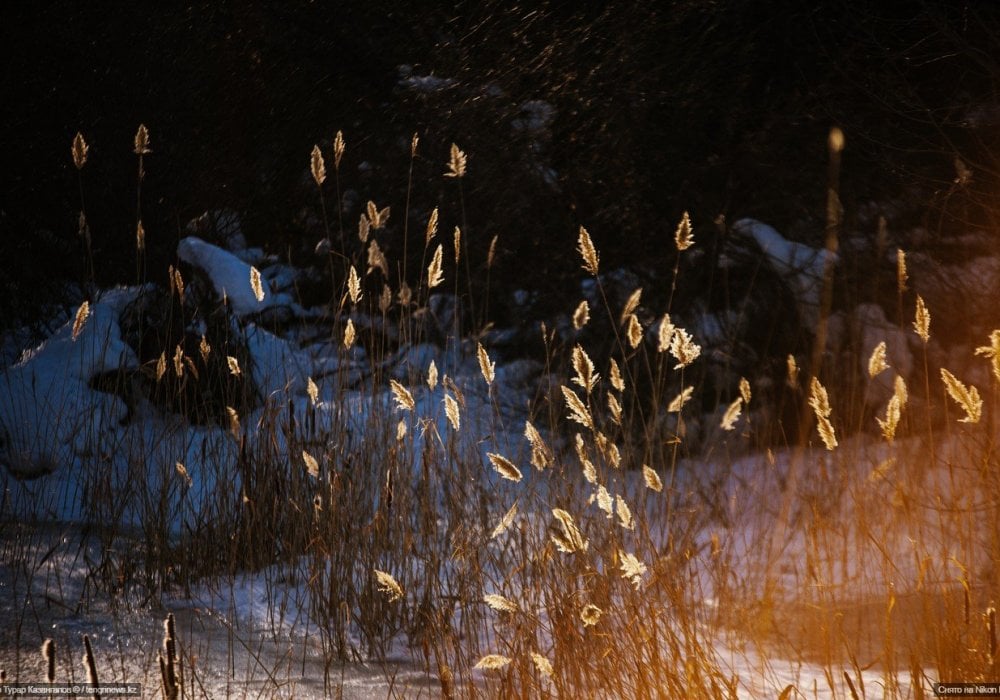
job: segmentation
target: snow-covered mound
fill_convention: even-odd
[[[89,314],[77,337],[73,338],[74,319],[70,319],[50,338],[38,347],[23,354],[20,361],[0,375],[0,462],[18,478],[31,478],[52,472],[62,465],[73,463],[73,455],[91,452],[99,431],[122,420],[128,409],[119,397],[90,388],[91,379],[103,373],[137,368],[138,361],[134,352],[122,339],[118,320],[119,306],[128,295],[120,290],[107,296],[108,301],[98,301],[90,305]]]
[[[219,298],[225,298],[236,315],[241,318],[278,308],[297,310],[298,306],[288,293],[276,293],[269,289],[264,289],[267,280],[260,279],[262,296],[259,300],[252,282],[254,268],[232,253],[195,237],[188,237],[181,240],[178,246],[178,257],[183,261],[203,271],[212,284],[215,291]]]

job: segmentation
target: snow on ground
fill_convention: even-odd
[[[123,399],[90,386],[97,374],[138,367],[135,353],[123,342],[118,317],[137,290],[109,290],[91,305],[89,318],[74,340],[72,319],[0,375],[0,487],[2,494],[4,562],[22,560],[24,569],[0,565],[0,618],[21,620],[0,630],[0,666],[39,680],[37,647],[46,636],[73,648],[83,630],[92,635],[101,657],[116,659],[107,669],[110,676],[157,685],[158,668],[150,645],[165,611],[150,607],[153,592],[132,586],[118,602],[92,596],[92,571],[115,565],[87,532],[104,517],[126,525],[115,546],[127,551],[132,531],[153,516],[167,519],[175,533],[211,517],[218,490],[239,493],[238,443],[224,427],[194,426],[141,405],[130,421]],[[781,518],[781,485],[792,468],[804,470],[815,491],[815,510],[789,512],[787,539],[772,554],[779,559],[777,589],[793,596],[808,575],[816,586],[845,599],[870,592],[891,570],[901,593],[919,579],[922,556],[977,567],[975,548],[955,549],[956,531],[970,531],[968,521],[934,519],[943,502],[976,511],[975,495],[961,492],[945,470],[929,468],[909,492],[901,494],[888,447],[859,440],[833,456],[790,452],[771,461],[759,454],[727,465],[691,464],[679,471],[681,487],[713,495],[721,516],[702,533],[706,552],[714,533],[736,563],[751,563]],[[403,411],[390,391],[363,383],[364,356],[346,357],[319,343],[307,347],[248,322],[246,332],[254,379],[265,403],[241,421],[246,426],[260,426],[291,405],[296,416],[312,413],[322,429],[345,438],[338,453],[372,447],[361,439],[375,417],[390,416],[407,424],[413,468],[418,470],[425,440],[480,455],[487,489],[511,489],[488,464],[487,452],[499,452],[523,463],[523,411],[534,392],[535,367],[522,363],[498,364],[494,386],[487,387],[473,354],[423,345],[402,348],[385,370],[413,392],[415,410]],[[181,637],[201,662],[198,679],[209,695],[240,694],[274,683],[294,696],[321,694],[325,670],[300,582],[280,585],[274,571],[197,584],[163,601],[176,616]],[[844,694],[839,678],[830,683],[825,667],[783,660],[734,638],[717,640],[717,658],[741,679],[740,697],[770,697],[790,682],[823,698]],[[290,296],[268,291],[260,302],[252,289],[249,265],[228,252],[192,237],[178,246],[181,258],[205,271],[219,296],[225,295],[237,317],[249,316],[276,305],[295,306]],[[399,649],[384,665],[352,664],[332,674],[347,698],[435,695],[436,680]],[[822,267],[822,255],[800,249],[761,223],[746,221],[736,224],[759,242],[774,264],[797,272],[809,288]],[[863,526],[823,529],[828,545],[821,551],[812,546],[818,512],[828,521]],[[641,476],[630,473],[618,485],[631,503],[643,502]],[[935,466],[960,462],[960,443],[943,440]],[[445,395],[461,401],[462,430],[456,433],[445,415]],[[278,429],[266,436],[291,465],[300,459]],[[920,463],[920,444],[898,443],[898,465]],[[713,610],[715,583],[707,574],[701,582],[706,612]],[[443,375],[435,388],[425,382],[432,359]],[[879,688],[881,672],[865,671],[865,686]],[[528,470],[525,477],[540,494],[546,482]],[[935,573],[938,581],[957,581],[946,565]],[[935,546],[935,551],[913,552],[914,541]],[[319,385],[315,401],[306,390],[310,377]],[[257,449],[258,431],[250,429],[248,449]],[[745,586],[763,585],[747,571]],[[130,495],[121,501],[107,498],[110,493]],[[524,514],[543,522],[549,514]],[[445,372],[455,385],[445,388]]]

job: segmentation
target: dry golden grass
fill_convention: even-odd
[[[376,569],[374,572],[378,583],[379,589],[386,595],[389,602],[393,602],[405,599],[404,590],[394,577],[389,573]]]
[[[71,336],[74,341],[78,338],[85,325],[90,313],[89,302],[83,301],[76,312],[72,329]]]
[[[916,298],[916,305],[915,318],[913,324],[914,330],[924,343],[928,342],[930,337],[929,330],[931,320],[929,311],[922,297],[919,294]]]
[[[430,215],[426,228],[425,237],[425,245],[429,246],[432,239],[433,239],[437,232],[439,217],[439,212],[438,208],[435,208]]]
[[[737,422],[740,416],[743,402],[743,398],[737,398],[731,402],[724,413],[722,420],[721,418],[720,426],[723,430],[730,431],[734,430]]]
[[[445,174],[446,177],[461,178],[465,176],[467,165],[467,156],[457,145],[453,143],[450,149],[450,156],[447,164],[448,170]]]
[[[250,271],[250,284],[255,298],[258,302],[262,302],[265,297],[265,294],[260,273],[255,266],[251,266]]]
[[[681,328],[675,328],[670,342],[670,352],[678,362],[673,369],[682,369],[693,363],[701,355],[701,348],[687,331]]]
[[[499,475],[505,479],[515,482],[520,482],[523,477],[522,473],[519,468],[506,458],[501,455],[493,453],[488,453],[487,456],[490,461]]]
[[[344,324],[344,349],[348,350],[354,347],[354,342],[357,337],[357,333],[354,329],[354,321],[351,319],[347,319],[347,323]]]
[[[573,325],[576,330],[582,329],[590,320],[590,311],[588,301],[582,300],[575,310],[572,319]]]
[[[816,377],[812,377],[810,385],[809,405],[813,409],[816,419],[818,432],[827,450],[833,451],[838,445],[834,428],[830,420],[832,410],[826,390]]]
[[[140,124],[134,138],[134,153],[140,156],[142,156],[150,153],[150,139],[148,129],[144,124]]]
[[[579,230],[578,243],[578,250],[583,260],[583,268],[592,275],[597,276],[599,272],[599,256],[587,230],[582,225]]]
[[[679,456],[688,446],[683,426],[703,421],[696,363],[704,361],[698,339],[663,313],[654,332],[639,321],[643,290],[635,288],[620,310],[577,302],[571,324],[580,331],[595,317],[609,319],[616,334],[610,358],[571,340],[542,359],[561,374],[558,392],[543,396],[521,428],[500,410],[506,389],[484,344],[474,345],[483,384],[442,375],[433,361],[404,381],[384,374],[392,344],[360,320],[375,310],[407,329],[418,327],[412,314],[444,280],[443,243],[430,250],[440,219],[434,208],[426,227],[422,282],[414,290],[388,274],[398,265],[371,235],[389,219],[389,208],[369,202],[358,223],[362,247],[344,265],[331,298],[351,305],[336,352],[345,353],[359,341],[370,354],[371,377],[360,383],[345,370],[306,379],[307,403],[285,409],[280,396],[255,413],[238,402],[225,408],[244,480],[220,507],[220,529],[200,533],[199,555],[230,571],[245,565],[247,552],[282,551],[281,575],[302,582],[309,599],[309,622],[330,668],[351,658],[384,659],[391,641],[405,634],[446,697],[730,697],[753,684],[761,697],[811,697],[816,686],[791,681],[774,670],[783,660],[820,669],[817,691],[840,697],[918,697],[930,677],[991,680],[997,671],[994,561],[1000,560],[998,481],[988,416],[978,389],[942,368],[936,403],[947,393],[963,411],[962,424],[917,431],[935,396],[927,389],[912,404],[900,375],[884,408],[850,406],[861,391],[831,380],[826,387],[788,355],[786,380],[798,390],[800,370],[809,388],[807,401],[825,450],[812,450],[813,435],[784,453],[776,448],[756,461],[726,463],[719,454],[744,442],[767,420],[767,388],[735,377],[719,393],[719,446],[709,466],[683,462]],[[178,345],[160,352],[155,379],[171,383],[166,353],[173,352],[173,375],[190,380],[197,354]],[[890,370],[884,341],[866,358],[851,358],[861,382]],[[179,656],[172,650],[160,654],[163,697],[180,696]],[[335,406],[351,392],[370,402],[372,414],[359,431]],[[576,249],[602,294],[598,250],[581,225]],[[718,649],[725,642],[765,660],[732,670]],[[1000,383],[1000,330],[977,350]],[[171,454],[171,488],[192,488],[192,474]],[[686,211],[673,237],[678,252],[696,245]],[[930,312],[918,295],[913,329],[928,343]],[[464,178],[468,158],[453,144],[446,177]],[[358,268],[364,258],[383,291],[364,296]],[[453,236],[455,262],[472,260],[456,225]],[[897,251],[897,292],[907,293],[905,254]],[[850,433],[878,426],[882,439],[872,446]],[[310,165],[318,186],[327,175],[317,146]],[[72,152],[78,171],[87,159],[81,135]],[[83,331],[88,311],[83,304],[72,327],[74,339]],[[789,506],[781,537],[774,535],[781,500]],[[264,299],[260,273],[253,268],[250,282],[259,301]],[[136,154],[148,154],[148,131],[136,136]],[[222,370],[241,377],[240,363],[230,355]],[[333,163],[339,167],[345,144],[337,131]],[[202,335],[200,371],[214,350]],[[169,283],[183,300],[183,280],[172,270]],[[635,397],[648,388],[655,398],[648,410]],[[250,448],[249,430],[262,431],[265,439]],[[393,405],[373,400],[388,385]],[[496,413],[484,428],[480,402]],[[497,237],[493,237],[485,265],[493,267]],[[276,596],[279,574],[268,575]]]
[[[685,211],[679,224],[675,232],[675,244],[678,251],[684,251],[691,247],[694,243],[692,226],[688,212]]]
[[[314,145],[311,153],[310,164],[310,168],[313,179],[317,186],[321,186],[326,178],[326,171],[324,159],[321,151],[318,145]]]
[[[438,286],[444,281],[443,268],[443,246],[439,244],[433,256],[427,271],[427,280],[428,288],[432,289]]]
[[[886,353],[887,349],[885,341],[880,341],[873,350],[869,358],[868,365],[868,374],[871,379],[890,368],[886,360]]]
[[[964,384],[945,368],[941,368],[940,371],[942,380],[950,397],[964,410],[965,416],[959,421],[969,423],[977,423],[981,420],[983,402],[976,387]]]
[[[670,413],[679,413],[683,408],[686,403],[690,400],[694,390],[694,386],[686,386],[668,405],[667,411]]]
[[[82,170],[87,161],[89,151],[89,147],[86,143],[81,133],[78,131],[73,140],[71,150],[74,164],[77,170]]]

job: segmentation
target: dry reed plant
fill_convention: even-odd
[[[597,296],[567,302],[565,336],[541,330],[553,389],[521,415],[504,411],[513,398],[479,317],[467,329],[456,311],[446,352],[393,373],[400,350],[429,341],[421,317],[447,280],[458,293],[462,262],[471,278],[470,258],[495,265],[496,235],[485,257],[469,243],[489,238],[464,212],[430,211],[414,288],[404,270],[410,194],[403,210],[368,202],[358,220],[358,241],[341,247],[343,270],[329,269],[332,292],[323,352],[336,356],[325,371],[253,402],[228,399],[219,417],[225,432],[214,449],[188,426],[158,454],[132,456],[133,482],[105,495],[95,512],[113,513],[106,530],[125,527],[115,499],[140,504],[145,559],[126,578],[146,567],[153,593],[210,579],[221,590],[249,569],[263,576],[271,608],[303,610],[294,633],[319,640],[326,694],[334,694],[344,665],[364,658],[377,665],[406,648],[446,697],[736,697],[753,686],[765,697],[927,697],[928,678],[986,680],[996,677],[997,633],[992,591],[1000,543],[1000,508],[988,393],[943,367],[932,391],[925,353],[924,394],[912,398],[903,375],[893,376],[893,394],[876,409],[850,406],[857,393],[787,356],[785,379],[804,402],[794,420],[818,431],[794,446],[803,477],[790,480],[790,453],[775,449],[753,458],[708,465],[682,459],[694,430],[710,431],[721,446],[740,445],[767,417],[768,386],[734,375],[717,395],[715,414],[703,411],[702,344],[684,309],[670,309],[680,267],[662,290],[635,288],[609,302],[597,246],[584,226],[577,231],[576,252]],[[144,375],[157,389],[192,381],[217,362],[216,383],[253,377],[253,361],[203,333],[187,345],[174,341],[150,356]],[[193,695],[200,671],[168,616],[158,661],[162,697]],[[911,415],[948,394],[964,416],[925,433]],[[205,513],[190,513],[183,494],[198,486],[201,468],[213,469],[220,487]],[[858,375],[886,380],[890,356],[884,341],[866,358],[855,358]],[[779,659],[822,669],[816,685],[790,682],[775,669]],[[469,157],[453,143],[443,176],[461,191]],[[312,149],[309,168],[325,214],[326,164],[319,144]],[[976,350],[1000,385],[1000,330]],[[198,284],[172,270],[170,298],[184,310]],[[698,245],[686,211],[672,237],[678,255]],[[930,313],[918,295],[912,328],[925,348],[930,340]],[[404,254],[375,240],[399,225],[404,231]],[[90,305],[82,303],[71,326],[74,341],[86,334]],[[898,297],[911,293],[902,249],[896,255]],[[590,332],[610,328],[606,356],[587,346]],[[344,139],[338,130],[332,144],[338,195]],[[79,134],[71,149],[78,173],[87,161],[88,148]],[[143,126],[134,141],[141,173],[150,138]],[[262,274],[252,266],[249,284],[258,302],[266,297]],[[437,231],[451,219],[454,266]],[[284,681],[270,670],[265,695],[285,692]],[[778,538],[775,511],[784,498],[789,510]],[[850,431],[870,430],[879,444],[864,446]],[[635,397],[646,382],[655,400],[645,407]],[[720,648],[746,657],[735,671]],[[459,377],[453,351],[474,368]],[[414,134],[410,148],[410,185],[419,139]],[[179,517],[186,527],[179,536],[168,524]],[[108,534],[109,552],[120,537]]]

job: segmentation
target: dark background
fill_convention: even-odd
[[[572,253],[578,225],[586,224],[601,251],[604,269],[627,264],[642,277],[668,279],[674,265],[673,230],[683,210],[691,211],[700,245],[717,253],[729,234],[713,220],[756,216],[796,239],[819,245],[825,206],[827,132],[838,124],[848,138],[841,180],[846,229],[874,237],[874,212],[886,214],[895,245],[935,247],[961,229],[996,226],[1000,19],[996,3],[931,0],[900,3],[719,0],[693,2],[461,2],[430,10],[426,2],[195,2],[182,4],[49,2],[6,4],[0,12],[0,115],[0,327],[31,321],[49,303],[79,298],[85,255],[76,229],[82,190],[92,234],[98,284],[135,281],[136,161],[131,144],[138,124],[147,124],[152,138],[140,203],[149,246],[148,275],[163,276],[186,222],[206,210],[227,207],[239,212],[250,241],[305,265],[323,230],[307,160],[314,142],[323,145],[332,174],[331,140],[340,128],[349,144],[340,173],[342,187],[394,209],[386,253],[399,260],[411,133],[422,135],[412,191],[411,224],[421,233],[431,207],[441,206],[443,232],[463,223],[479,269],[493,234],[502,242],[489,293],[501,318],[512,289],[539,290],[539,313],[575,305],[579,270]],[[539,152],[508,125],[532,98],[552,103],[556,116]],[[399,87],[399,65],[413,65],[413,73],[453,79],[449,88],[425,95]],[[469,154],[469,174],[461,185],[441,177],[452,141]],[[91,146],[90,159],[79,179],[69,147],[78,130]],[[957,156],[975,173],[971,183],[955,185]],[[559,173],[554,188],[536,176],[539,160]],[[335,197],[329,180],[324,192],[336,228]],[[906,238],[917,224],[931,233],[917,242]],[[866,267],[846,261],[843,274],[862,274]],[[356,231],[357,211],[344,220],[348,232]],[[408,269],[416,276],[420,249]]]

